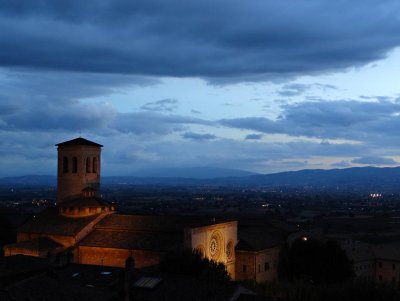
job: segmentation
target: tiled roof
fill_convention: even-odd
[[[8,245],[9,247],[26,249],[35,250],[41,250],[54,249],[63,247],[64,246],[55,241],[47,237],[39,237],[34,239],[15,243]]]
[[[52,207],[45,210],[40,214],[34,218],[31,219],[20,227],[17,232],[28,233],[39,233],[44,235],[48,234],[59,235],[74,236],[80,231],[87,225],[98,217],[98,215],[93,215],[88,217],[74,218],[70,218],[60,215],[57,207]]]
[[[183,247],[183,233],[138,232],[133,232],[102,230],[94,230],[78,244],[81,246],[87,246],[109,248],[131,249],[140,250],[161,251],[163,252]]]
[[[229,221],[225,220],[214,219],[203,217],[181,216],[147,215],[111,215],[106,217],[96,225],[96,229],[108,229],[126,231],[144,231],[175,232],[183,232],[185,227],[198,227],[216,224]]]
[[[70,264],[65,267],[55,270],[50,273],[43,273],[35,277],[28,277],[23,281],[19,281],[11,285],[5,289],[12,298],[12,300],[46,300],[69,301],[69,300],[102,301],[120,300],[118,297],[118,292],[114,285],[119,281],[120,269],[108,267],[80,265],[74,264]],[[101,273],[107,271],[106,275]]]
[[[81,137],[74,139],[60,143],[56,144],[56,146],[74,146],[79,145],[90,146],[95,146],[100,147],[104,146],[97,143],[91,141],[83,138]]]

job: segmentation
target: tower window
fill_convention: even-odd
[[[78,167],[77,158],[78,157],[73,157],[72,162],[72,173],[77,173],[77,168],[78,170],[77,165]]]
[[[93,173],[97,173],[98,172],[97,159],[95,156],[93,159],[93,166],[92,164],[93,169]]]
[[[69,172],[68,167],[69,163],[68,165],[68,159],[69,158],[65,157],[63,159],[63,171],[64,173],[68,173]]]
[[[86,173],[89,173],[93,172],[91,170],[91,159],[88,157],[86,160]]]

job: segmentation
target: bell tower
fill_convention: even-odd
[[[85,188],[90,187],[95,191],[95,195],[99,193],[100,183],[101,159],[101,145],[80,137],[78,138],[57,144],[56,144],[58,152],[58,168],[57,191],[57,204],[59,204],[66,200],[82,196],[82,192]]]

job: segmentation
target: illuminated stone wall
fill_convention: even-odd
[[[135,263],[135,268],[142,268],[155,265],[159,263],[162,255],[162,253],[153,251],[134,250],[124,249],[110,248],[106,248],[85,246],[79,246],[77,254],[79,263],[83,264],[100,265],[118,267],[124,267],[126,259],[130,256],[134,257]]]
[[[185,247],[198,250],[200,252],[207,258],[225,264],[228,272],[231,278],[235,280],[235,263],[236,259],[235,252],[235,247],[237,243],[237,221],[231,221],[233,222],[220,223],[212,225],[195,228],[189,228],[185,229]]]
[[[58,146],[58,175],[57,202],[59,203],[68,198],[80,196],[83,189],[89,186],[99,191],[100,185],[101,157],[100,158],[101,151],[101,147],[94,146],[78,145],[75,146],[71,145],[66,146]],[[64,169],[64,158],[67,158],[68,164],[67,173]],[[77,159],[77,168],[75,172],[73,162],[75,156]],[[97,166],[95,172],[93,169],[93,159],[95,158]],[[87,170],[86,162],[88,158],[90,162],[89,166],[89,170]]]
[[[257,282],[272,281],[277,280],[278,265],[279,259],[280,247],[275,247],[259,251],[246,251],[236,250],[236,280],[252,280]]]

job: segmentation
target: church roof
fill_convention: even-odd
[[[8,245],[8,247],[33,250],[39,250],[37,251],[43,250],[54,249],[63,247],[63,245],[59,243],[48,237],[38,237],[31,240],[28,240],[15,243]]]
[[[71,140],[56,144],[56,146],[75,146],[79,145],[88,146],[92,146],[103,147],[103,145],[99,144],[83,138],[81,137],[79,137]]]
[[[17,232],[26,233],[36,233],[45,235],[48,234],[58,235],[73,236],[77,234],[87,225],[98,217],[98,214],[86,217],[76,218],[69,218],[58,214],[58,207],[51,207],[46,209],[36,217],[31,219],[20,227]]]
[[[151,232],[133,232],[101,230],[94,230],[78,244],[81,246],[86,246],[107,248],[130,249],[141,250],[158,251],[163,252],[172,250],[176,248],[183,248],[183,233],[173,233]]]
[[[162,215],[122,215],[116,214],[114,215],[110,215],[101,220],[95,227],[97,229],[125,231],[143,231],[176,232],[182,232],[186,227],[193,228],[228,222],[231,220],[214,219],[196,216],[176,216],[170,215],[166,216]]]

